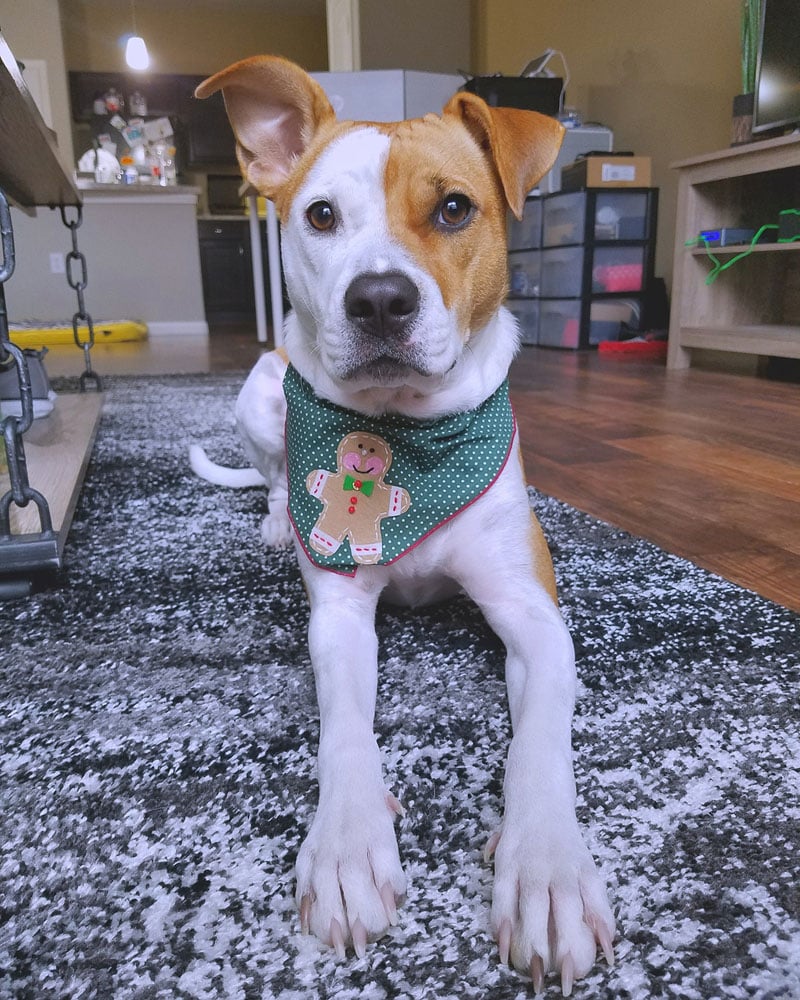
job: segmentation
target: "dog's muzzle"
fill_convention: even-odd
[[[352,325],[363,334],[387,343],[403,343],[409,339],[414,321],[418,315],[420,295],[417,286],[405,275],[399,272],[369,273],[360,275],[351,282],[345,294],[344,303],[346,316]]]

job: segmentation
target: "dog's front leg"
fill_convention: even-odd
[[[318,756],[319,801],[317,811],[297,860],[297,898],[303,930],[310,931],[342,955],[350,942],[359,956],[363,955],[367,940],[381,936],[396,920],[396,904],[405,894],[405,878],[400,863],[393,822],[401,807],[384,785],[379,751],[373,731],[377,676],[377,641],[374,618],[378,595],[357,579],[343,579],[324,571],[309,570],[305,576],[311,602],[309,645],[315,676],[320,716],[320,740]]]
[[[572,642],[558,610],[545,587],[536,582],[536,571],[524,546],[503,549],[476,566],[463,567],[459,577],[507,648],[506,676],[513,735],[508,754],[504,786],[505,809],[500,829],[489,841],[486,855],[495,855],[495,880],[492,909],[492,924],[502,959],[531,975],[538,993],[549,970],[560,971],[564,995],[569,995],[574,980],[587,975],[595,960],[598,944],[612,963],[615,922],[606,897],[605,885],[584,842],[575,814],[575,787],[572,764],[571,727],[576,682]],[[495,574],[485,569],[493,565],[501,568]]]
[[[570,995],[573,981],[586,975],[595,961],[597,943],[601,946],[609,962],[613,962],[614,919],[607,902],[605,888],[577,824],[570,736],[575,687],[572,643],[555,607],[542,594],[540,601],[492,604],[484,609],[491,624],[506,639],[507,651],[506,675],[513,735],[509,749],[504,784],[505,810],[500,830],[487,847],[495,852],[495,882],[491,920],[503,959],[530,973],[538,993],[548,970],[560,971],[564,995]]]

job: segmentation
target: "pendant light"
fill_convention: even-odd
[[[125,59],[128,66],[132,69],[141,71],[145,70],[149,67],[150,59],[146,44],[143,38],[137,34],[135,12],[135,0],[131,0],[131,18],[133,33],[127,39],[125,51]]]

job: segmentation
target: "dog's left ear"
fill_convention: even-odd
[[[459,92],[445,105],[444,114],[458,116],[483,148],[489,152],[498,173],[509,206],[517,218],[521,219],[526,195],[554,164],[562,142],[565,130],[556,119],[535,112],[499,107],[490,107],[481,98],[467,92]]]

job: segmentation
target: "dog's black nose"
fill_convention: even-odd
[[[377,338],[403,340],[407,334],[411,323],[417,314],[419,306],[419,290],[408,277],[397,271],[380,274],[363,274],[353,280],[345,295],[345,308],[348,318],[362,331]]]

